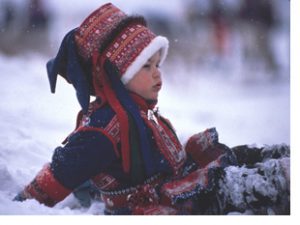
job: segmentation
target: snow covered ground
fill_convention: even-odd
[[[81,209],[72,194],[62,202],[51,208],[42,205],[33,200],[29,200],[21,203],[10,201],[25,184],[29,183],[42,165],[50,160],[53,151],[74,128],[76,116],[79,109],[72,87],[63,80],[58,80],[57,94],[51,95],[45,68],[48,57],[33,53],[29,53],[16,57],[10,57],[0,54],[0,69],[1,73],[0,92],[1,99],[0,104],[0,163],[0,215],[89,215],[102,214],[103,204],[95,203],[88,209]],[[170,119],[175,127],[182,142],[193,134],[210,127],[216,127],[219,133],[220,142],[224,143],[231,147],[242,144],[290,144],[290,89],[289,74],[282,74],[279,80],[271,82],[260,73],[256,74],[254,79],[248,79],[248,75],[239,72],[224,76],[219,71],[197,68],[193,68],[188,71],[179,63],[168,64],[164,69],[165,80],[159,103],[161,113]]]

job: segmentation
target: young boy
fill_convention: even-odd
[[[216,129],[209,129],[190,138],[185,147],[181,145],[170,122],[159,114],[155,107],[162,84],[160,68],[166,57],[168,49],[168,41],[165,37],[157,36],[147,27],[144,18],[128,16],[114,5],[109,3],[100,7],[84,20],[81,26],[71,31],[65,36],[57,56],[47,64],[48,74],[52,92],[54,92],[58,73],[74,86],[78,100],[82,108],[77,119],[77,128],[68,137],[63,146],[55,149],[51,162],[46,164],[29,185],[16,196],[15,200],[22,201],[26,199],[33,198],[46,205],[53,206],[86,182],[91,180],[96,189],[101,193],[102,200],[105,204],[105,214],[178,214],[225,213],[225,207],[217,211],[208,212],[207,200],[219,186],[219,179],[224,176],[224,167],[238,164],[237,158],[232,150],[219,142]],[[96,100],[90,103],[90,96],[95,96]]]

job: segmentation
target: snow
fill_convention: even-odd
[[[279,192],[282,193],[286,193],[288,185],[284,174],[281,169],[283,164],[289,167],[289,158],[283,158],[279,160],[272,159],[267,161],[263,163],[258,163],[257,168],[236,167],[232,166],[225,168],[226,176],[220,192],[229,193],[227,197],[233,206],[237,207],[239,209],[247,209],[246,203],[253,202],[257,201],[256,195],[266,196],[271,202],[276,202],[278,197]],[[257,172],[262,168],[266,175],[267,176],[263,177]],[[257,194],[253,195],[254,190]]]
[[[75,198],[71,195],[51,209],[33,200],[29,200],[21,203],[11,200],[19,190],[31,181],[44,164],[50,160],[54,150],[74,128],[76,117],[79,107],[73,89],[62,79],[58,79],[56,94],[51,95],[46,73],[45,65],[49,57],[35,53],[29,53],[13,57],[0,54],[0,69],[1,73],[0,94],[0,114],[2,118],[0,122],[0,191],[0,215],[93,215],[102,214],[103,204],[95,203],[88,209],[80,208]],[[246,74],[235,71],[230,74],[226,73],[226,69],[221,72],[213,69],[191,68],[186,68],[180,63],[170,63],[164,69],[164,84],[159,103],[161,113],[169,118],[176,129],[180,139],[183,143],[191,135],[211,127],[216,127],[219,134],[219,141],[231,147],[242,144],[278,144],[283,143],[290,144],[290,90],[289,75],[284,73],[278,81],[271,81],[265,78],[262,73],[254,74],[254,79],[249,79]],[[78,11],[80,7],[84,6],[87,13],[99,5],[99,1],[91,1],[88,8],[84,0],[73,5],[73,1],[65,1],[58,12],[62,14],[64,6],[74,8],[70,13]],[[60,40],[72,24],[81,21],[84,16],[80,19],[70,20],[58,26],[56,39]],[[120,7],[125,6],[128,11],[133,3],[127,4],[117,1]],[[280,35],[277,42],[282,46]],[[234,175],[227,179],[235,179]],[[53,0],[52,8],[56,4]],[[158,1],[162,4],[166,1]]]

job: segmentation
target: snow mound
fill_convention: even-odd
[[[290,162],[289,153],[288,153],[282,149],[287,150],[287,145],[277,145],[264,148],[262,151],[263,155],[267,152],[269,156],[276,156],[275,152],[278,150],[282,150],[280,158],[266,158],[261,162],[259,162],[249,168],[245,165],[241,167],[231,166],[225,168],[225,176],[220,182],[220,188],[219,193],[222,197],[224,208],[233,212],[248,214],[290,214]]]

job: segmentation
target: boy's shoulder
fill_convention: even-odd
[[[71,141],[77,140],[78,137],[85,137],[90,136],[95,137],[95,132],[99,134],[103,132],[100,131],[105,131],[114,120],[114,124],[118,125],[114,118],[116,118],[116,114],[108,104],[101,105],[100,107],[91,107],[92,104],[90,104],[89,112],[87,114],[83,114],[82,111],[79,112],[77,118],[77,122],[75,130],[69,134],[67,138],[63,141],[63,145]],[[108,132],[106,132],[107,136]]]
[[[113,110],[110,105],[107,104],[103,105],[103,106],[92,111],[90,115],[88,115],[85,119],[88,124],[86,125],[99,128],[105,128],[115,116],[116,114]]]

